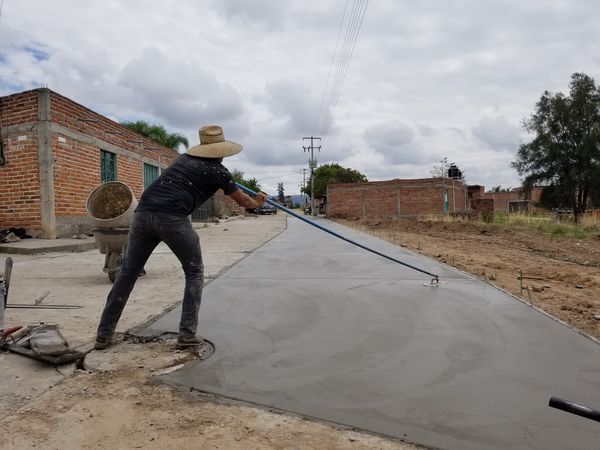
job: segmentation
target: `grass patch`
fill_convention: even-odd
[[[494,215],[492,223],[501,228],[505,227],[510,228],[533,229],[545,234],[558,238],[562,237],[582,240],[594,237],[600,236],[600,221],[597,217],[589,216],[583,217],[578,224],[569,221],[557,220],[554,216],[548,215],[529,215],[524,213],[508,214],[503,214],[499,213]]]

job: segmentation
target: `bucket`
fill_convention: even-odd
[[[93,190],[89,196],[86,203],[86,208],[88,213],[93,219],[95,226],[99,228],[129,228],[133,217],[133,213],[137,205],[137,201],[130,187],[124,183],[117,181],[110,181],[102,184]]]

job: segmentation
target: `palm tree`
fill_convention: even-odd
[[[134,122],[121,122],[121,125],[150,139],[165,147],[177,150],[181,144],[187,149],[189,145],[188,139],[181,133],[177,132],[170,132],[166,130],[164,126],[157,124],[151,124],[141,120]]]

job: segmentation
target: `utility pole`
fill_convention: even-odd
[[[445,183],[447,158],[443,157],[440,162],[441,164],[442,189],[443,213],[443,214],[447,214],[448,212],[448,203],[447,205],[448,199]]]
[[[307,168],[304,168],[300,170],[300,172],[302,175],[303,176],[301,188],[301,192],[304,196],[305,194],[305,192],[304,192],[306,184],[306,180],[305,180]],[[305,203],[303,200],[303,205],[304,207]]]
[[[321,137],[309,136],[311,137],[303,137],[303,141],[306,140],[310,140],[310,146],[303,146],[303,150],[306,151],[310,150],[310,154],[309,165],[311,180],[311,215],[316,216],[315,204],[314,199],[314,171],[317,166],[317,162],[314,158],[314,149],[320,150],[322,145],[314,146],[314,141],[318,140],[320,145]]]

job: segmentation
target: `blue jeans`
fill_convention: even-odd
[[[135,213],[130,229],[128,247],[122,266],[110,292],[98,326],[97,336],[103,338],[112,336],[132,290],[139,276],[152,252],[161,241],[166,243],[180,261],[185,274],[185,286],[179,330],[180,335],[192,336],[196,333],[203,286],[203,265],[199,238],[188,217],[182,218],[168,213],[141,211]]]

